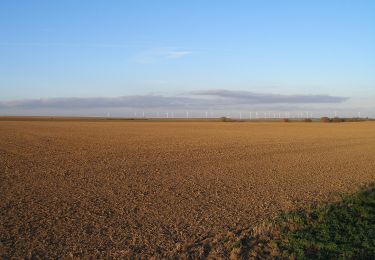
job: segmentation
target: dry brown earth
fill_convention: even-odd
[[[65,121],[37,121],[0,121],[0,257],[54,257],[109,256],[120,257],[166,255],[201,240],[232,229],[241,229],[253,226],[283,210],[289,210],[316,201],[327,200],[334,194],[353,191],[358,185],[375,181],[375,122],[347,123],[254,123],[185,122]]]

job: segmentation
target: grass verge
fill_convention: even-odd
[[[352,195],[343,197],[341,201],[331,204],[324,205],[303,211],[289,213],[283,215],[277,220],[277,224],[280,231],[279,239],[276,241],[279,249],[285,255],[292,255],[299,259],[304,258],[319,259],[345,258],[368,259],[375,257],[375,186],[373,185]]]
[[[182,250],[175,251],[174,255],[188,259],[199,258],[258,259],[375,259],[375,184],[363,188],[355,194],[343,196],[340,200],[334,203],[328,203],[302,210],[282,214],[271,222],[265,223],[257,227],[245,230],[234,230],[222,235],[211,238],[207,238]]]

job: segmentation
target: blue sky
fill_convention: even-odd
[[[18,110],[16,105],[9,106],[10,102],[38,99],[143,96],[182,97],[198,91],[222,90],[238,92],[243,91],[255,94],[288,95],[325,95],[350,98],[337,102],[338,110],[362,109],[372,112],[375,102],[375,1],[180,1],[79,1],[75,0],[57,1],[0,1],[0,102],[0,111],[6,114],[18,111],[29,112],[34,108],[29,107]],[[291,107],[297,104],[277,102],[273,105]],[[323,109],[336,109],[331,103],[319,105]],[[234,98],[231,109],[237,110]],[[248,106],[261,106],[258,101]],[[214,95],[208,98],[223,98],[223,96]],[[43,115],[45,107],[38,110]]]

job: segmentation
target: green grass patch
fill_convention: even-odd
[[[298,259],[336,259],[341,258],[345,259],[349,258],[362,259],[374,259],[375,255],[375,187],[374,185],[355,194],[345,197],[339,202],[321,206],[307,210],[285,214],[279,217],[277,224],[280,230],[280,238],[277,242],[279,249],[283,256],[293,255]]]
[[[221,236],[209,238],[191,247],[185,252],[177,251],[176,258],[201,259],[210,258],[217,259],[375,259],[375,183],[351,195],[344,196],[337,202],[326,203],[306,209],[282,214],[275,219],[263,222],[259,226],[227,233]]]

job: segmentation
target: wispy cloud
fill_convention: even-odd
[[[77,97],[65,98],[55,98],[33,99],[29,99],[5,101],[0,101],[0,108],[49,108],[92,108],[109,107],[107,108],[116,107],[139,108],[170,107],[183,107],[191,103],[192,100],[188,98],[178,97],[169,97],[157,95],[144,95],[142,96],[132,96],[110,97],[103,97],[81,98]]]
[[[43,47],[72,48],[123,48],[135,46],[138,46],[142,44],[142,42],[136,43],[138,42],[122,43],[85,43],[53,42],[0,42],[0,46],[9,47],[38,47],[45,48]]]
[[[198,91],[190,92],[190,94],[198,96],[207,96],[220,98],[229,99],[241,104],[266,104],[270,103],[274,104],[281,103],[297,104],[304,103],[340,103],[348,100],[348,98],[339,96],[323,95],[292,95],[270,94],[256,93],[248,91],[240,91],[222,90],[210,90]]]
[[[185,56],[189,55],[193,52],[189,51],[171,51],[167,53],[166,56],[169,59],[176,59],[181,58]]]
[[[193,53],[192,51],[184,50],[180,50],[165,48],[161,48],[163,49],[155,49],[144,51],[135,56],[134,60],[138,63],[153,63],[165,60],[173,60],[182,58],[192,54]]]
[[[190,95],[186,96],[145,95],[139,95],[115,97],[102,97],[82,98],[78,97],[64,98],[25,99],[17,100],[0,101],[0,109],[5,109],[20,108],[25,109],[56,108],[61,109],[84,108],[138,108],[151,109],[155,108],[166,109],[195,109],[220,108],[232,108],[259,105],[275,105],[288,104],[289,106],[305,104],[324,104],[341,103],[349,98],[343,97],[324,95],[291,95],[269,94],[263,94],[244,91],[216,90],[200,91],[190,92]]]

